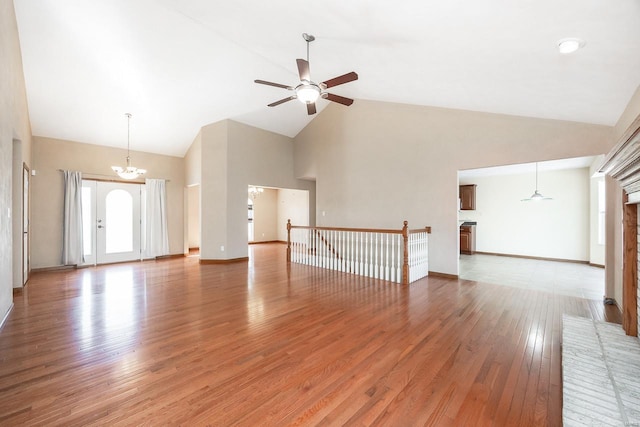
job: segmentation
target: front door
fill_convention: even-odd
[[[137,260],[141,259],[141,197],[142,185],[116,182],[104,182],[83,180],[83,231],[85,260],[85,264],[98,264]]]

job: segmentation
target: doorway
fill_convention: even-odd
[[[83,245],[85,260],[85,264],[102,264],[137,260],[141,259],[141,202],[142,184],[83,180],[82,192],[83,228]]]
[[[29,260],[29,184],[30,172],[27,166],[23,164],[23,186],[22,199],[23,203],[22,218],[22,229],[23,233],[22,240],[22,269],[23,273],[22,278],[22,284],[25,285],[28,280],[30,267]]]
[[[200,220],[200,184],[196,184],[187,187],[186,192],[186,200],[187,210],[186,214],[187,224],[187,246],[186,248],[190,256],[199,254],[200,244],[200,235],[201,231]]]

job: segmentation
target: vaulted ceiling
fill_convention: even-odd
[[[360,80],[332,89],[333,93],[354,98],[423,105],[614,125],[640,81],[640,2],[636,0],[520,0],[450,1],[412,0],[397,2],[378,0],[339,1],[261,0],[215,1],[195,0],[14,0],[16,10],[33,134],[109,146],[126,147],[127,123],[124,113],[131,112],[131,149],[180,156],[184,154],[202,126],[228,118],[293,137],[315,116],[308,116],[305,107],[296,100],[270,109],[267,104],[289,95],[284,89],[254,84],[253,80],[262,79],[294,86],[298,81],[295,58],[306,58],[305,32],[317,36],[310,48],[311,78],[318,82],[351,71],[357,71]],[[587,43],[574,54],[559,54],[556,41],[566,37],[579,37]],[[318,101],[320,113],[329,101]]]

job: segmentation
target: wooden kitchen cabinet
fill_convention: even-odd
[[[460,185],[459,188],[460,210],[476,210],[476,184],[471,184],[469,185]]]
[[[476,249],[475,238],[475,226],[471,225],[461,225],[460,228],[460,253],[469,255],[474,254]]]

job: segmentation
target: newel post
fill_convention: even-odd
[[[291,239],[290,235],[291,231],[291,221],[292,220],[288,219],[287,224],[287,249],[286,258],[287,262],[291,262]]]
[[[402,284],[409,284],[409,260],[408,239],[409,235],[408,228],[408,221],[405,220],[403,224],[404,224],[402,231],[404,250],[404,254],[402,272]]]

